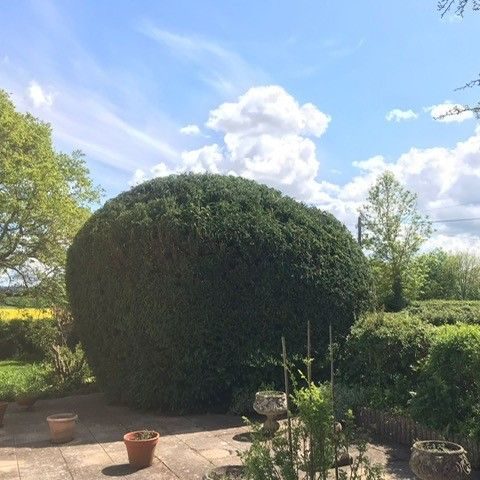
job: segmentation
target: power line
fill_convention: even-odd
[[[446,223],[459,222],[476,221],[480,220],[480,217],[475,217],[471,218],[455,219],[454,219],[434,220],[429,223]]]

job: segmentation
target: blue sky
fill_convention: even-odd
[[[454,88],[477,76],[480,69],[477,49],[480,14],[468,13],[463,19],[450,15],[441,19],[434,0],[317,2],[313,1],[128,1],[18,1],[3,2],[0,11],[0,87],[10,92],[17,106],[51,123],[57,148],[67,151],[79,148],[84,152],[95,182],[104,187],[107,199],[146,177],[187,170],[232,173],[270,184],[299,199],[328,209],[353,229],[357,209],[377,174],[387,168],[418,194],[421,208],[435,220],[480,216],[480,131],[475,120],[467,115],[444,122],[432,119],[432,113],[443,111],[445,102],[464,103],[480,98],[480,89],[455,92]],[[479,222],[439,224],[431,245],[464,246],[477,241]]]

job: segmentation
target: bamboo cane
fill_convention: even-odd
[[[288,377],[287,358],[285,338],[286,337],[282,336],[282,351],[283,359],[284,375],[285,389],[287,409],[287,425],[288,439],[290,455],[291,464],[293,465],[293,453],[292,432],[291,428],[290,405],[289,384]]]
[[[334,387],[334,376],[333,343],[332,326],[330,323],[329,328],[329,336],[330,358],[330,362],[331,384],[331,393],[333,413],[333,433],[334,447],[335,475],[335,479],[338,480],[339,476],[338,465],[338,447],[336,435],[337,434],[336,429],[335,410]]]

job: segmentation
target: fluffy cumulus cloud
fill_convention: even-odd
[[[417,113],[410,109],[408,110],[403,110],[396,108],[389,111],[386,115],[386,120],[390,122],[393,121],[397,122],[409,120],[413,120],[419,117]]]
[[[463,106],[459,104],[455,104],[446,100],[445,102],[437,105],[430,106],[425,108],[425,111],[429,112],[432,118],[436,120],[444,123],[448,123],[455,122],[460,123],[466,120],[472,119],[474,115],[472,111],[464,111]],[[455,113],[458,111],[460,113]]]
[[[181,133],[185,135],[196,135],[200,134],[200,129],[197,125],[193,124],[191,124],[183,127],[179,129],[180,133]]]
[[[53,93],[47,93],[44,88],[43,88],[35,81],[31,81],[27,90],[28,96],[34,107],[38,108],[45,106],[50,107],[53,103]]]
[[[158,164],[149,172],[137,171],[133,183],[141,181],[152,176],[163,176],[184,171],[221,173],[242,176],[277,188],[293,197],[331,212],[353,230],[355,226],[359,208],[364,201],[368,190],[380,174],[387,170],[392,171],[407,188],[418,193],[419,207],[434,220],[437,231],[429,245],[456,248],[479,245],[478,236],[479,222],[441,222],[442,219],[480,217],[480,125],[470,137],[451,148],[437,147],[423,149],[413,148],[390,163],[381,155],[353,163],[358,172],[350,181],[342,185],[318,180],[321,173],[315,142],[328,128],[330,117],[311,103],[301,104],[280,86],[253,87],[233,102],[224,103],[210,112],[206,125],[219,140],[196,149],[182,152],[178,166],[171,167],[164,163]]]
[[[169,169],[162,163],[162,173],[187,171],[220,173],[238,175],[277,187],[298,198],[306,199],[314,197],[319,184],[315,180],[318,173],[320,163],[317,157],[315,144],[312,138],[317,138],[325,133],[331,118],[311,103],[301,104],[280,86],[271,85],[251,88],[234,102],[225,102],[211,112],[205,126],[223,138],[222,146],[216,143],[194,150],[181,153],[181,164],[174,169]]]

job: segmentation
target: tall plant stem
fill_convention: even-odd
[[[335,479],[338,480],[339,478],[338,463],[338,447],[336,427],[335,410],[334,384],[334,367],[333,344],[332,326],[330,323],[329,328],[329,338],[330,360],[331,389],[331,394],[333,414],[333,426],[332,424],[333,431],[334,451],[335,473]]]
[[[285,337],[282,335],[282,353],[283,359],[284,377],[285,389],[287,408],[287,425],[288,439],[290,455],[291,464],[293,467],[293,454],[292,431],[291,425],[290,406],[290,402],[289,385],[288,376],[287,357]]]
[[[311,323],[308,319],[307,326],[307,380],[310,397],[311,402],[311,392],[312,376],[311,365],[312,361],[311,356]],[[310,433],[308,436],[309,450],[309,460],[310,468],[307,468],[307,478],[313,480],[315,475],[314,460],[313,445],[312,436]]]

